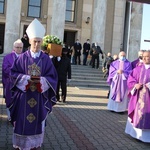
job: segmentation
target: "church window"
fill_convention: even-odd
[[[41,4],[42,4],[41,0],[29,0],[28,7],[28,16],[31,17],[35,17],[40,18],[41,10]]]
[[[4,8],[5,0],[0,0],[0,14],[4,14]]]
[[[75,16],[75,8],[76,0],[67,0],[66,3],[66,11],[65,20],[68,22],[74,22]]]

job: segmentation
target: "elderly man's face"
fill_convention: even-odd
[[[144,64],[150,64],[150,52],[144,52],[143,55],[143,60]]]
[[[42,39],[40,38],[32,38],[34,39],[30,39],[31,48],[30,48],[32,52],[37,52],[41,49]]]
[[[21,43],[17,43],[14,45],[14,49],[13,49],[17,54],[21,54],[23,49],[23,44]]]

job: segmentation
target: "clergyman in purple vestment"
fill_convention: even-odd
[[[2,66],[2,76],[3,92],[4,96],[6,105],[6,108],[9,122],[11,120],[10,115],[10,113],[8,107],[10,106],[11,100],[10,84],[10,70],[16,58],[22,53],[23,45],[22,41],[19,39],[13,43],[13,51],[5,56],[4,55]]]
[[[127,110],[128,100],[127,91],[128,93],[127,86],[127,79],[129,75],[132,70],[131,63],[127,60],[125,56],[126,56],[125,52],[121,51],[119,54],[119,59],[115,61],[112,62],[110,66],[109,75],[107,81],[110,85],[110,92],[108,104],[108,109],[112,111],[119,112],[123,112]]]
[[[148,51],[143,53],[143,62],[144,64],[135,68],[129,76],[128,81],[128,86],[130,93],[130,99],[128,109],[128,118],[126,127],[125,132],[135,138],[140,140],[144,142],[150,142],[150,51]]]
[[[44,54],[41,50],[42,39],[45,33],[45,29],[43,25],[35,18],[28,27],[26,31],[29,37],[29,40],[31,45],[30,49],[22,54],[15,60],[14,64],[11,69],[12,89],[13,93],[12,98],[12,103],[9,109],[11,114],[11,121],[14,126],[13,141],[13,147],[17,149],[23,149],[28,150],[33,149],[37,149],[39,150],[43,142],[44,137],[44,133],[46,122],[47,116],[52,110],[53,105],[57,102],[55,97],[56,95],[57,81],[58,80],[57,73],[53,64],[51,60],[48,55]]]
[[[141,49],[138,53],[138,59],[135,60],[131,62],[132,68],[133,69],[138,66],[142,64],[143,62],[142,58],[143,54],[144,51],[142,50]]]

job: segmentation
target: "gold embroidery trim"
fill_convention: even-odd
[[[27,116],[27,120],[31,123],[37,118],[31,113]]]
[[[32,99],[28,100],[28,102],[27,102],[30,106],[32,108],[37,104],[36,100],[34,98],[30,98]]]
[[[40,76],[41,74],[40,67],[36,65],[38,64],[34,63],[33,64],[28,66],[28,74],[31,76]]]
[[[30,87],[30,89],[33,93],[37,88],[35,83],[31,83],[29,89]]]

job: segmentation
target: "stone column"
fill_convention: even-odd
[[[18,0],[12,1],[13,0],[8,0],[7,3],[6,19],[5,30],[4,47],[4,53],[8,53],[12,51],[13,47],[13,45],[14,41],[16,41],[19,37],[20,25],[20,21],[21,15],[20,17],[21,10],[22,0]]]
[[[131,62],[132,61],[135,59],[137,59],[138,55],[138,51],[140,50],[141,37],[142,25],[143,9],[143,4],[139,3],[132,2],[131,8],[131,12],[130,27],[129,39],[128,52],[128,58]]]
[[[92,1],[83,0],[83,12],[82,19],[82,23],[81,30],[82,28],[81,33],[81,42],[83,43],[88,39],[92,40],[91,39],[91,26],[93,22],[91,21],[92,15],[92,13],[93,9],[92,11],[93,5],[92,7],[93,3]],[[86,23],[87,19],[87,17],[90,17],[89,23]]]
[[[66,0],[53,0],[53,10],[52,17],[51,22],[52,20],[51,24],[51,28],[50,32],[51,30],[50,34],[58,36],[62,41],[64,37],[64,32],[65,20],[66,4]]]
[[[104,50],[104,46],[105,32],[105,26],[106,18],[107,4],[107,0],[94,0],[93,14],[92,27],[92,38],[91,42],[93,43],[94,42],[98,42],[98,43],[101,47],[102,50]]]
[[[125,13],[126,5],[126,0],[115,0],[115,4],[114,17],[113,34],[112,47],[112,53],[114,54],[118,54],[122,49],[123,40],[124,28]]]

